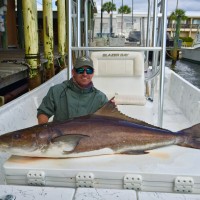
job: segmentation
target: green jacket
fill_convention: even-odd
[[[108,102],[108,100],[105,94],[98,90],[94,87],[93,86],[89,88],[83,89],[79,87],[74,83],[72,79],[68,80],[70,81],[65,81],[62,83],[54,86],[50,88],[47,94],[43,99],[41,105],[39,106],[37,115],[42,114],[44,114],[50,117],[54,115],[53,121],[62,121],[76,117],[82,116],[96,112],[99,108],[101,108],[104,104]]]

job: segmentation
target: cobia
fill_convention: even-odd
[[[187,129],[176,132],[174,132],[151,125],[139,120],[128,117],[118,111],[114,104],[110,100],[108,103],[95,113],[85,116],[76,118],[62,122],[57,123],[53,122],[41,125],[37,125],[32,127],[8,133],[0,136],[0,151],[6,151],[14,155],[28,156],[33,157],[50,157],[54,158],[73,157],[92,156],[110,154],[141,154],[148,153],[145,151],[169,145],[174,145],[174,144],[188,147],[200,149],[200,124],[195,125]]]

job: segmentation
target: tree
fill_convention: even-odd
[[[183,21],[187,19],[187,16],[185,15],[185,11],[181,9],[176,9],[176,10],[172,12],[169,18],[171,20],[175,20],[176,22],[176,30],[174,38],[174,47],[172,51],[171,50],[172,59],[172,63],[171,67],[173,68],[175,67],[178,53],[178,44],[180,32],[181,21]]]
[[[107,11],[108,14],[111,14],[112,11],[116,11],[116,5],[114,3],[110,2],[107,2],[103,4],[102,9],[103,11]]]
[[[187,16],[185,15],[185,11],[181,9],[176,9],[176,10],[172,12],[169,18],[171,20],[175,20],[176,22],[176,30],[174,40],[174,48],[176,48],[177,50],[178,46],[178,42],[180,33],[180,29],[181,21],[183,21],[187,19]]]
[[[102,7],[102,11],[107,11],[108,14],[110,14],[110,37],[112,34],[112,30],[113,32],[112,28],[113,30],[112,25],[112,11],[116,11],[116,5],[114,3],[110,2],[105,2],[107,3],[104,3]]]
[[[125,5],[123,6],[122,6],[118,9],[118,13],[120,14],[124,13],[122,14],[130,14],[131,12],[131,8],[129,6]]]

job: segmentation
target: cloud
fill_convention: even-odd
[[[181,9],[183,9],[187,11],[200,11],[200,1],[198,0],[182,0],[180,1],[179,2],[178,7]]]

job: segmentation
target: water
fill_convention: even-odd
[[[191,62],[183,60],[178,60],[175,67],[174,71],[189,82],[193,84],[195,86],[200,89],[200,64],[191,63]],[[169,68],[171,64],[171,60],[166,60],[166,64]]]

